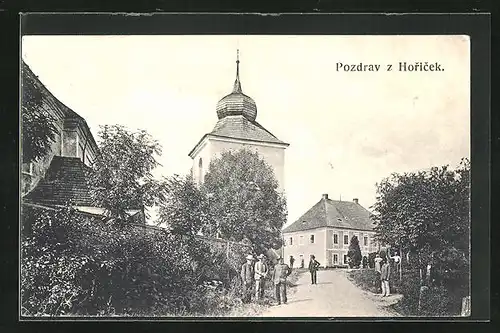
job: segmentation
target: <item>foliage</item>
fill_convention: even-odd
[[[357,236],[353,236],[350,241],[350,242],[347,255],[350,259],[349,264],[351,268],[354,267],[359,267],[361,263],[362,257],[358,239]]]
[[[96,205],[105,208],[110,216],[119,221],[127,220],[126,209],[140,209],[154,206],[163,200],[167,185],[153,177],[152,172],[159,164],[155,157],[161,154],[161,146],[145,131],[132,132],[120,125],[106,126],[101,127],[99,134],[99,153],[93,165],[92,172],[88,175],[92,198]]]
[[[433,277],[423,282],[431,288],[431,295],[436,294],[435,302],[448,302],[444,307],[451,312],[449,305],[457,306],[457,299],[468,295],[469,275],[469,245],[470,223],[469,213],[470,201],[470,162],[464,158],[456,169],[452,170],[447,166],[432,168],[428,171],[423,171],[392,175],[377,185],[377,201],[373,208],[376,213],[372,216],[376,222],[376,231],[378,240],[393,247],[402,248],[402,254],[410,252],[414,268],[425,270],[428,264],[432,265]],[[405,296],[405,302],[412,303],[409,310],[414,311],[415,302],[418,302],[418,294],[421,283],[420,278],[415,281],[407,281],[403,280],[402,291]],[[442,294],[443,290],[447,291],[446,299]],[[441,311],[434,306],[434,311]]]
[[[241,241],[246,235],[259,253],[263,253],[270,248],[279,248],[282,244],[281,229],[286,221],[287,212],[285,198],[278,190],[278,183],[274,175],[273,169],[257,153],[244,149],[235,152],[231,151],[223,152],[220,157],[211,161],[207,175],[206,173],[202,190],[210,199],[210,214],[215,217],[217,229],[223,238]]]
[[[455,248],[463,253],[467,258],[469,251],[469,181],[470,165],[468,161],[464,159],[456,170],[449,170],[447,166],[433,168],[429,171],[424,171],[401,174],[394,174],[377,185],[377,201],[374,206],[377,237],[382,242],[398,248],[402,246],[404,252],[410,250],[419,252],[428,256],[434,251],[445,248]]]
[[[181,234],[192,238],[201,230],[213,224],[208,205],[208,201],[204,193],[199,190],[192,180],[190,176],[183,177],[175,175],[175,176],[165,179],[165,183],[168,190],[163,199],[159,204],[158,216],[157,224],[167,227],[173,234]]]
[[[29,70],[23,61],[22,70],[22,102],[21,107],[22,125],[22,144],[21,142],[23,164],[39,160],[46,155],[55,139],[57,131],[55,124],[55,120],[47,110],[43,106],[43,98],[41,90],[37,88],[35,78],[29,75]]]
[[[172,311],[190,310],[193,297],[202,298],[199,287],[199,271],[195,268],[200,265],[189,255],[195,250],[203,253],[207,249],[203,247],[196,248],[197,244],[188,243],[166,231],[147,229],[141,226],[106,224],[98,219],[81,215],[70,209],[63,209],[59,211],[43,211],[23,208],[22,252],[21,265],[21,296],[23,315],[40,315],[91,314],[96,315],[133,314],[145,310],[152,311],[156,308],[163,308]]]

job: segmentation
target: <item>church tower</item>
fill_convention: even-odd
[[[216,158],[221,153],[228,150],[237,150],[245,148],[255,151],[272,167],[279,186],[278,190],[283,193],[285,191],[284,184],[284,153],[289,144],[281,141],[256,121],[257,113],[257,106],[253,99],[243,93],[239,75],[239,50],[237,50],[236,77],[232,92],[221,99],[216,106],[218,121],[212,131],[204,135],[189,154],[193,161],[193,178],[197,184],[201,184],[212,158]]]

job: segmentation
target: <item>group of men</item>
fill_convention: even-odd
[[[283,258],[279,257],[271,273],[267,264],[265,255],[262,254],[257,257],[259,259],[254,264],[254,258],[251,254],[246,257],[246,263],[243,264],[241,270],[241,278],[243,282],[243,300],[246,304],[251,301],[253,294],[257,302],[263,298],[264,294],[266,278],[270,275],[271,279],[275,286],[275,293],[277,304],[287,303],[287,292],[286,288],[287,278],[290,275],[291,271],[290,267],[283,262]]]

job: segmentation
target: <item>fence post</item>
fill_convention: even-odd
[[[461,316],[470,316],[470,296],[465,296],[467,297],[462,298],[462,303]]]

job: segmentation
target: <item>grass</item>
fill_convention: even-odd
[[[378,274],[375,270],[371,269],[356,269],[348,271],[347,277],[359,287],[363,290],[368,291],[374,293],[380,293],[379,285],[380,281]]]

